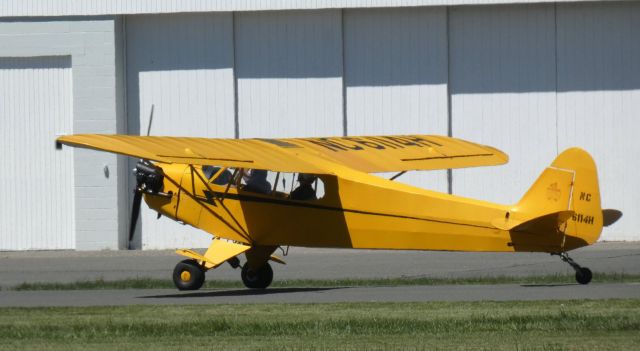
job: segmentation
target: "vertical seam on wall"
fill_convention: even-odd
[[[452,111],[451,82],[451,66],[450,33],[450,8],[451,7],[447,6],[445,20],[446,18],[446,34],[447,56],[447,84],[446,82],[447,90],[447,137],[453,137],[452,122]],[[448,193],[451,194],[453,193],[453,173],[452,169],[447,169],[447,173]]]
[[[345,62],[346,64],[345,56],[346,58],[345,51],[345,12],[344,7],[341,11],[341,52],[342,58],[341,62],[342,66],[342,96],[343,130],[343,136],[348,136],[348,128],[347,105],[347,96],[345,76]]]
[[[129,122],[128,91],[128,70],[127,47],[127,35],[126,24],[127,16],[122,14],[121,37],[122,35],[122,55],[121,59],[123,68],[122,69],[123,78],[122,87],[123,90],[122,95],[124,120],[123,125],[125,134],[129,134],[129,130],[130,126]],[[124,158],[123,164],[125,168],[122,173],[124,174],[123,180],[124,184],[124,193],[126,204],[132,203],[132,192],[128,191],[131,185],[129,171],[128,173],[129,162],[129,158],[124,156],[120,156]],[[120,236],[123,235],[122,248],[129,249],[128,231],[126,230],[130,220],[127,215],[120,220],[125,222],[124,226],[125,230],[123,233],[118,233],[118,246],[120,249]],[[124,213],[128,215],[128,207],[125,206]]]
[[[238,91],[237,64],[236,59],[237,55],[236,34],[236,12],[232,12],[232,56],[233,54],[232,63],[233,80],[234,100],[234,136],[236,139],[240,137],[239,132],[239,112],[238,95]]]
[[[127,49],[127,43],[126,18],[127,16],[123,15],[122,18],[121,32],[122,38],[122,57],[121,57],[123,68],[123,87],[123,103],[124,123],[125,133],[129,135],[129,126],[128,103],[128,88]]]
[[[556,131],[555,129],[556,137],[556,156],[559,152],[559,124],[558,101],[558,36],[557,13],[557,2],[554,2],[554,49],[555,61],[554,59],[555,66],[554,79],[555,89],[554,93],[555,101],[555,123]]]

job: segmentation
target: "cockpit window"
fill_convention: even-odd
[[[202,166],[202,169],[203,173],[208,180],[212,180],[211,179],[220,169],[220,167],[208,165],[204,165],[206,166]]]
[[[214,166],[206,165],[202,167],[203,173],[208,180],[212,183],[219,185],[227,185],[231,180],[233,174],[231,169]]]
[[[203,173],[209,181],[209,183],[225,186],[231,183],[232,187],[239,186],[239,188],[245,191],[269,195],[274,197],[302,201],[309,201],[323,198],[325,194],[324,183],[318,176],[311,174],[283,172],[277,172],[255,169],[238,169],[207,165],[202,167]]]

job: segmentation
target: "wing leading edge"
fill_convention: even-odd
[[[56,139],[61,144],[110,152],[167,163],[178,163],[264,169],[285,172],[295,172],[321,174],[335,174],[336,163],[366,173],[410,171],[414,170],[429,170],[496,165],[508,162],[508,156],[495,148],[449,137],[421,135],[340,137],[277,139],[221,139],[199,138],[85,134],[64,136]]]

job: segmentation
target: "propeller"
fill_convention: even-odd
[[[134,195],[131,214],[129,233],[129,242],[133,241],[134,232],[135,234],[136,225],[138,220],[141,203],[142,197],[142,191],[137,188],[134,191]]]
[[[143,159],[140,159],[133,171],[136,178],[136,185],[134,191],[134,195],[131,213],[129,231],[129,249],[131,249],[131,245],[139,216],[143,193],[148,189],[155,188],[155,192],[161,191],[162,183],[162,170],[156,167],[147,160]],[[160,176],[160,188],[151,186],[150,188],[146,182],[149,175],[155,175],[154,179],[156,179],[159,174]],[[153,103],[151,107],[148,126],[146,135],[150,136],[151,126],[153,121],[154,107]]]
[[[166,195],[162,193],[163,187],[164,174],[161,168],[153,164],[147,160],[140,160],[137,164],[134,172],[136,179],[136,185],[134,192],[129,232],[129,243],[133,238],[140,211],[143,194],[155,194]]]

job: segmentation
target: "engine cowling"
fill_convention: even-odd
[[[162,168],[158,167],[147,161],[139,161],[136,166],[134,170],[137,186],[137,190],[147,192],[155,193],[162,192],[163,188],[164,172],[163,174]]]

